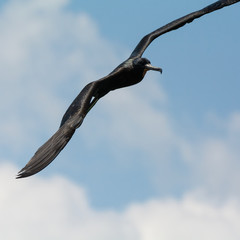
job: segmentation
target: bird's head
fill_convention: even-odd
[[[139,69],[143,70],[143,76],[145,75],[147,71],[151,70],[158,71],[161,73],[162,73],[162,69],[161,68],[152,66],[149,60],[145,58],[135,58],[133,62],[133,66],[135,69]]]

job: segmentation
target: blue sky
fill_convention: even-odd
[[[7,209],[13,209],[21,216],[26,216],[25,223],[17,232],[21,240],[22,233],[35,234],[27,228],[27,224],[46,224],[43,219],[50,218],[56,228],[62,225],[61,237],[78,230],[87,239],[97,239],[98,235],[105,239],[147,239],[159,239],[163,232],[158,232],[158,222],[162,222],[165,239],[175,239],[171,231],[172,224],[182,221],[183,233],[176,231],[178,239],[197,239],[195,233],[203,229],[201,239],[216,239],[224,239],[225,234],[216,235],[215,226],[219,226],[225,233],[232,234],[230,239],[239,239],[240,197],[239,178],[240,163],[239,159],[240,121],[239,72],[240,34],[238,30],[240,4],[236,4],[201,18],[175,31],[164,35],[153,42],[144,54],[152,64],[163,68],[163,75],[150,71],[140,84],[110,93],[98,102],[89,114],[70,142],[53,163],[37,175],[27,179],[15,180],[15,175],[28,161],[40,145],[46,141],[58,128],[62,116],[70,103],[87,83],[106,75],[121,62],[127,58],[140,39],[146,34],[175,19],[212,3],[208,1],[185,0],[157,1],[128,1],[127,5],[121,1],[100,1],[38,0],[1,1],[0,16],[0,51],[1,111],[0,138],[1,152],[0,160],[2,180],[1,210],[9,216]],[[48,229],[39,239],[61,239],[55,232]],[[76,224],[86,224],[81,230],[65,223],[66,219]],[[6,226],[5,239],[15,239]],[[52,210],[59,212],[59,220],[50,214]],[[147,231],[149,223],[154,233],[150,238]],[[24,213],[20,210],[29,206],[32,210]],[[20,225],[17,219],[14,223],[9,220],[11,225]],[[88,228],[95,229],[90,237]],[[193,230],[186,228],[190,221]],[[229,228],[229,224],[237,228],[233,231]],[[125,225],[126,221],[131,227],[130,231]],[[76,212],[68,208],[74,205]]]

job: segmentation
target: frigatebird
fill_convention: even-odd
[[[85,117],[98,100],[111,91],[136,84],[142,81],[147,71],[151,70],[158,71],[162,73],[162,69],[157,67],[152,66],[149,60],[145,58],[141,58],[144,52],[154,39],[170,31],[175,30],[196,19],[204,15],[233,4],[239,2],[240,0],[220,0],[198,11],[193,12],[170,23],[150,33],[143,37],[131,54],[130,57],[113,70],[110,74],[96,81],[91,82],[85,86],[69,107],[63,117],[59,128],[55,134],[37,150],[35,154],[26,165],[26,166],[19,171],[17,178],[27,177],[37,173],[43,169],[53,161],[69,141],[78,127],[80,127]]]

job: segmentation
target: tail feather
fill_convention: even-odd
[[[56,157],[60,152],[66,145],[73,135],[75,131],[75,128],[70,127],[68,124],[64,124],[49,140],[40,147],[31,159],[26,165],[26,166],[19,171],[17,177],[15,178],[22,178],[30,176],[36,174],[50,164]]]

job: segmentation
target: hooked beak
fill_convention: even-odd
[[[150,64],[146,64],[145,67],[145,69],[149,70],[160,71],[158,72],[162,73],[162,69],[158,67],[155,67]]]

